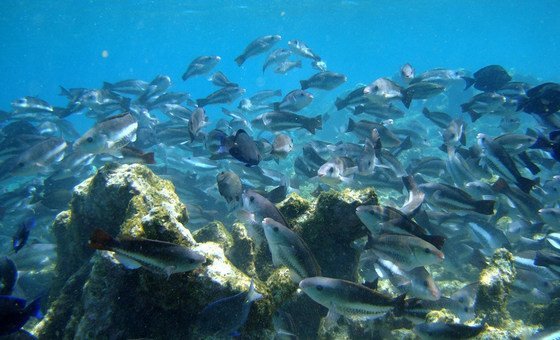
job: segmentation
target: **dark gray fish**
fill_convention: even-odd
[[[249,99],[253,104],[261,104],[270,98],[282,96],[282,90],[278,89],[279,90],[266,90],[260,91],[251,96]]]
[[[404,89],[401,91],[402,95],[401,99],[405,107],[409,109],[412,99],[427,99],[435,96],[441,93],[445,90],[444,86],[436,83],[424,82],[417,82]]]
[[[489,65],[475,72],[473,75],[474,78],[467,77],[463,77],[466,83],[465,90],[472,86],[477,89],[485,92],[489,92],[496,91],[500,89],[505,85],[512,79],[511,77],[504,68],[498,65]]]
[[[397,209],[388,206],[370,205],[363,205],[356,208],[356,214],[363,223],[373,235],[378,235],[384,232],[388,232],[394,234],[414,235],[430,243],[438,249],[442,249],[446,237],[435,235],[429,235],[428,231],[413,220]]]
[[[275,266],[284,266],[288,267],[293,282],[298,283],[305,278],[319,276],[321,275],[321,270],[314,256],[304,241],[294,232],[282,224],[270,218],[263,218],[262,225],[272,257],[273,262]]]
[[[185,72],[182,76],[182,80],[185,81],[189,78],[193,76],[206,74],[218,64],[221,59],[219,56],[200,56],[191,61]]]
[[[539,210],[543,208],[543,204],[539,200],[519,189],[514,187],[510,187],[507,182],[503,178],[499,178],[492,186],[492,190],[497,193],[503,193],[516,207],[515,213],[531,221],[537,222],[541,222],[542,218],[539,214]]]
[[[445,209],[456,210],[467,210],[474,211],[481,214],[488,215],[494,214],[494,210],[495,200],[476,200],[466,192],[453,186],[442,183],[425,183],[418,186],[420,190],[427,194],[426,199],[431,203]]]
[[[137,101],[140,103],[147,103],[155,99],[164,93],[171,85],[171,77],[164,75],[158,75],[153,79],[147,87],[143,94],[138,97]]]
[[[479,119],[482,115],[490,113],[498,112],[498,113],[502,110],[506,109],[512,112],[513,112],[513,107],[509,110],[506,105],[511,105],[507,97],[501,95],[494,92],[486,92],[475,95],[470,101],[461,105],[462,112],[467,112],[471,117],[472,123]]]
[[[425,107],[422,112],[424,116],[434,123],[434,124],[443,129],[446,129],[449,125],[452,120],[451,116],[444,112],[438,112],[427,110],[429,109]]]
[[[219,71],[215,73],[208,79],[215,85],[221,87],[237,87],[240,86],[236,83],[231,82],[225,75],[225,74],[220,71]]]
[[[200,131],[208,122],[208,118],[203,107],[197,107],[192,113],[190,118],[188,122],[188,132],[191,143],[195,140],[198,135]]]
[[[298,89],[290,92],[283,98],[281,102],[274,103],[274,111],[282,111],[297,112],[301,110],[310,104],[314,98],[312,94],[303,90]]]
[[[475,337],[485,330],[485,325],[469,325],[454,323],[447,323],[439,321],[432,323],[423,323],[415,326],[413,330],[415,334],[419,336],[422,339],[437,339],[442,340],[467,339]]]
[[[241,181],[238,175],[231,171],[221,171],[217,176],[217,183],[219,192],[221,196],[225,198],[228,203],[235,202],[241,203],[242,187]]]
[[[103,84],[103,89],[109,90],[115,92],[136,95],[140,95],[145,92],[149,84],[142,80],[131,79],[129,80],[125,80],[113,83],[105,82]],[[80,96],[81,95],[77,95],[76,98]]]
[[[396,314],[400,314],[404,306],[404,295],[394,298],[385,295],[359,284],[352,282],[338,279],[323,277],[312,277],[302,280],[299,284],[299,288],[307,295],[316,302],[329,309],[330,313],[334,313],[346,316],[346,317],[362,319],[372,319],[380,317],[391,311],[395,311]]]
[[[244,130],[240,129],[236,133],[231,139],[231,145],[229,148],[229,153],[236,159],[246,164],[247,166],[258,165],[262,158],[260,153],[254,140]]]
[[[227,86],[229,87],[224,87],[210,94],[205,98],[197,99],[196,102],[199,107],[203,107],[210,104],[229,103],[233,102],[235,100],[245,93],[245,89],[235,86]]]
[[[322,116],[320,115],[312,118],[285,111],[271,111],[261,114],[251,121],[251,123],[254,127],[265,130],[276,131],[286,131],[286,130],[302,128],[314,134],[317,129],[322,130]]]
[[[168,277],[175,273],[191,271],[200,266],[205,260],[204,256],[183,246],[163,241],[138,238],[122,238],[116,239],[101,229],[96,229],[93,233],[89,242],[89,246],[94,249],[111,251],[117,254],[123,264],[129,268],[138,268],[141,266],[156,273],[164,273]]]
[[[254,302],[262,298],[262,295],[255,290],[254,283],[252,279],[250,285],[248,292],[244,292],[212,302],[203,309],[197,322],[199,331],[206,335],[217,337],[227,337],[236,336],[238,331],[245,323],[249,314],[251,306]]]
[[[478,144],[483,150],[485,158],[495,171],[496,171],[502,176],[510,180],[515,181],[517,185],[523,192],[528,193],[530,192],[533,186],[537,184],[537,181],[526,178],[522,176],[513,160],[504,147],[485,134],[479,133],[477,136]]]
[[[267,51],[277,42],[282,39],[280,35],[269,35],[263,36],[258,38],[253,41],[246,47],[241,55],[236,58],[235,57],[235,61],[239,67],[250,57],[263,53]]]
[[[335,105],[338,111],[339,111],[350,105],[364,104],[369,101],[364,96],[364,92],[365,86],[359,86],[347,94],[342,98],[336,98]]]
[[[339,86],[347,81],[347,77],[342,74],[329,71],[324,71],[313,75],[309,79],[300,81],[301,87],[303,91],[309,88],[313,88],[327,90],[331,90]]]
[[[273,64],[278,64],[284,62],[292,55],[292,51],[283,48],[279,48],[272,51],[268,56],[264,63],[262,68],[263,72],[265,71],[267,67]]]
[[[519,100],[517,110],[522,110],[527,113],[531,113],[547,117],[551,117],[553,113],[560,111],[560,84],[556,83],[545,83],[534,87],[527,91],[527,98]]]
[[[368,103],[356,105],[354,109],[354,114],[357,115],[363,113],[375,116],[376,118],[383,119],[395,119],[404,117],[404,112],[397,107],[391,103],[368,102]]]
[[[311,59],[315,61],[320,61],[322,57],[320,57],[316,54],[303,42],[299,40],[295,39],[289,41],[288,44],[291,50],[295,53],[303,57]]]
[[[274,72],[280,74],[285,74],[292,70],[296,68],[301,68],[302,64],[301,60],[293,61],[286,60],[278,64],[279,65],[275,68]]]

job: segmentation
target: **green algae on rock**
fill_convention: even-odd
[[[171,183],[157,177],[145,166],[135,164],[119,166],[109,165],[102,168],[93,176],[76,187],[69,211],[59,214],[53,225],[58,244],[57,287],[51,294],[52,302],[46,317],[33,331],[41,338],[152,338],[186,338],[201,337],[194,328],[194,323],[202,309],[217,298],[234,295],[248,289],[251,278],[233,265],[226,256],[222,247],[215,240],[232,249],[234,239],[219,222],[208,227],[206,231],[217,231],[223,238],[213,239],[210,232],[205,235],[203,231],[198,234],[202,241],[208,235],[208,240],[213,242],[197,243],[184,224],[189,220],[185,206],[178,198]],[[110,234],[155,239],[183,245],[205,256],[206,262],[194,271],[172,275],[168,279],[143,269],[129,270],[113,261],[106,253],[92,251],[86,244],[92,229],[100,227],[106,229]],[[265,297],[255,303],[251,311],[247,325],[242,331],[250,340],[270,336],[272,305],[268,289],[260,281],[255,280],[257,290]]]
[[[299,233],[317,259],[322,271],[323,276],[350,280],[354,280],[356,276],[359,252],[351,246],[353,241],[367,235],[367,231],[355,213],[356,208],[360,205],[377,205],[377,197],[374,190],[370,188],[359,190],[344,189],[340,192],[332,190],[320,194],[317,199],[313,213],[305,220],[294,226],[295,231]],[[347,264],[341,267],[340,263]]]
[[[492,326],[505,326],[511,319],[507,306],[511,286],[515,278],[516,273],[513,256],[508,250],[501,248],[496,250],[490,261],[489,265],[481,271],[475,307],[477,316]]]

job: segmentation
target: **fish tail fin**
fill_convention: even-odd
[[[404,311],[406,306],[406,302],[405,297],[406,299],[406,293],[397,297],[393,300],[394,304],[394,314],[397,316],[402,315]]]
[[[539,266],[545,266],[545,267],[552,263],[555,263],[555,257],[545,254],[540,251],[537,251],[535,257],[534,261],[534,265]]]
[[[482,114],[474,110],[470,110],[469,108],[468,113],[470,116],[473,123],[477,120],[482,116]]]
[[[530,171],[534,176],[540,172],[540,168],[532,161],[526,151],[522,151],[518,156],[519,158],[525,165]]]
[[[464,90],[466,90],[472,86],[476,81],[474,78],[468,77],[462,77],[463,80],[465,80],[465,86]]]
[[[531,149],[550,149],[553,144],[548,138],[541,134],[539,134],[533,145],[530,146]]]
[[[343,99],[337,98],[336,98],[335,102],[335,106],[337,109],[337,111],[339,111],[343,109],[346,105],[345,101]],[[353,113],[357,114],[356,112]]]
[[[428,108],[426,107],[424,107],[422,111],[423,115],[427,116],[427,114],[428,116],[430,112]]]
[[[38,297],[26,306],[24,310],[24,314],[31,316],[32,316],[38,319],[42,319],[44,316],[40,309],[41,307],[41,297]]]
[[[280,89],[274,91],[274,96],[282,96],[282,90]]]
[[[263,297],[262,294],[258,293],[255,288],[254,284],[254,280],[252,278],[249,290],[246,298],[247,302],[252,302],[260,299]]]
[[[302,68],[302,61],[300,60],[298,60],[295,65],[295,67],[300,68]]]
[[[438,250],[442,250],[444,244],[446,239],[446,237],[439,235],[424,235],[420,237],[420,238],[427,242],[428,242],[438,249]]]
[[[306,80],[300,80],[301,88],[303,90],[305,90],[309,88],[309,82]]]
[[[108,82],[103,82],[102,90],[103,89],[111,90],[113,86],[113,84]]]
[[[505,191],[509,190],[509,186],[507,182],[502,178],[500,177],[491,187],[494,192],[500,193],[504,193]]]
[[[309,124],[306,124],[306,129],[313,134],[315,134],[315,130],[322,130],[323,128],[323,117],[320,115],[317,116],[309,120]]]
[[[246,59],[245,55],[241,55],[236,58],[235,57],[235,62],[236,62],[238,66],[240,66],[244,63]]]
[[[155,161],[154,152],[149,152],[142,155],[142,157],[143,161],[147,164],[153,164],[157,163]]]
[[[523,177],[519,177],[517,180],[517,185],[523,192],[528,193],[530,192],[533,187],[539,183],[539,180],[533,180]]]
[[[348,126],[346,130],[346,132],[352,132],[355,128],[356,125],[354,121],[350,118],[349,119]]]
[[[63,96],[70,98],[72,98],[72,96],[70,92],[71,91],[69,91],[65,88],[64,87],[59,85],[60,90],[60,94],[58,95]]]
[[[208,102],[204,99],[197,99],[196,102],[197,106],[200,107],[204,107],[207,103]]]
[[[187,80],[189,76],[187,72],[186,72],[182,75],[181,79],[184,81],[185,81]]]
[[[402,96],[401,100],[404,105],[407,109],[410,107],[411,102],[413,98],[413,92],[406,89],[405,89],[403,90],[402,91]]]
[[[110,250],[114,245],[117,241],[108,233],[101,229],[95,229],[89,240],[89,247],[100,250]]]
[[[273,108],[274,111],[278,111],[280,107],[280,102],[274,102],[273,104],[272,102]]]
[[[480,200],[475,203],[476,212],[477,212],[481,214],[488,215],[492,215],[494,212],[495,201],[493,200]]]
[[[466,146],[466,134],[463,130],[461,133],[460,140],[459,138],[460,143],[464,146]]]
[[[410,149],[413,145],[410,136],[408,136],[401,142],[400,147],[402,151]]]
[[[365,112],[365,106],[363,105],[359,105],[355,107],[354,111],[354,115],[358,115],[364,112]]]

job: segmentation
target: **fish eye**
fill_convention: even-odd
[[[279,230],[279,229],[276,225],[274,228],[273,226],[273,231],[276,232],[280,231]]]
[[[254,196],[250,196],[249,200],[251,201],[249,202],[254,202],[255,198]]]
[[[85,140],[89,143],[92,143],[93,141],[93,137],[90,136],[91,137],[89,137]]]
[[[19,99],[18,98],[17,103],[22,104],[24,104],[26,102],[25,99],[21,98],[23,99]]]
[[[425,248],[424,251],[427,255],[428,254],[430,253],[430,249],[429,248]]]
[[[468,313],[469,312],[468,307],[464,307],[464,312]]]
[[[317,285],[316,288],[318,291],[322,291],[323,290],[323,286],[321,285]]]
[[[424,286],[427,287],[429,286],[429,282],[426,280],[424,281],[423,282]]]
[[[334,172],[334,168],[332,167],[330,168],[329,168],[328,172],[332,174]]]
[[[195,260],[193,259],[189,259],[189,263],[194,264],[195,262]]]
[[[461,296],[458,300],[458,302],[463,303],[464,303],[464,298],[462,297]]]
[[[24,162],[20,162],[16,165],[20,168],[22,168],[26,165],[25,164]]]

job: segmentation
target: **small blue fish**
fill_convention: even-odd
[[[252,280],[248,291],[214,301],[204,308],[200,315],[199,324],[199,330],[204,334],[215,336],[232,336],[238,334],[238,330],[243,326],[247,319],[252,303],[262,298],[262,295],[256,291]]]
[[[38,298],[26,305],[26,300],[10,296],[0,296],[0,336],[5,336],[16,332],[24,326],[31,316],[41,320],[44,316],[40,310],[40,298]]]
[[[13,248],[16,253],[22,248],[24,247],[28,239],[30,232],[36,225],[36,221],[34,217],[29,217],[24,220],[20,225],[17,231],[13,237]]]

